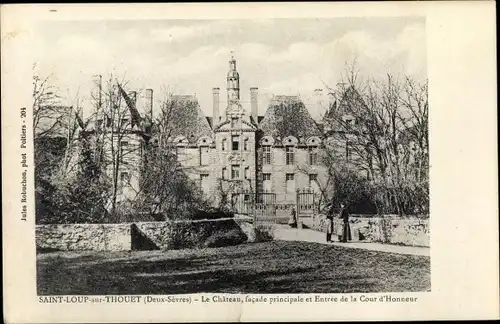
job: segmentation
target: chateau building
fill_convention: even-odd
[[[198,181],[205,194],[216,203],[221,199],[226,199],[234,204],[236,200],[249,200],[251,194],[256,194],[257,200],[264,193],[274,193],[277,204],[295,204],[296,200],[297,190],[309,188],[319,194],[327,189],[327,172],[321,162],[322,158],[323,135],[319,126],[311,116],[305,105],[298,96],[274,95],[263,117],[258,115],[258,87],[249,88],[251,98],[249,107],[244,107],[240,99],[240,76],[238,72],[235,59],[231,58],[226,79],[227,84],[226,91],[227,99],[225,107],[220,104],[221,90],[213,87],[213,114],[211,118],[204,115],[195,96],[173,96],[172,100],[179,107],[172,112],[176,117],[176,125],[170,135],[176,148],[179,161],[192,179]]]
[[[250,87],[250,105],[245,107],[240,99],[240,76],[237,70],[236,60],[232,57],[229,62],[229,70],[226,76],[226,101],[221,105],[221,88],[213,88],[212,116],[205,116],[195,95],[172,95],[171,100],[171,122],[167,141],[174,148],[178,161],[187,175],[199,185],[208,199],[216,206],[223,201],[234,204],[240,201],[249,202],[254,198],[261,201],[269,194],[273,195],[273,203],[290,207],[297,203],[297,191],[306,190],[313,192],[318,197],[328,198],[332,191],[327,169],[323,164],[326,135],[323,125],[313,119],[302,99],[298,96],[274,95],[271,100],[263,116],[258,115],[258,87]],[[140,184],[141,154],[144,140],[155,141],[160,134],[151,134],[151,124],[153,112],[153,91],[148,89],[142,97],[138,97],[136,92],[128,93],[119,88],[128,108],[128,115],[123,118],[130,122],[130,127],[122,131],[125,135],[118,139],[115,144],[119,152],[129,152],[129,156],[116,172],[119,176],[118,184],[123,187],[120,192],[122,199],[132,199]],[[333,108],[333,101],[329,101],[327,110]],[[101,120],[96,120],[98,126],[106,123]],[[324,104],[319,99],[317,105]],[[322,93],[319,88],[316,93]]]

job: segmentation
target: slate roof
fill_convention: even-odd
[[[307,138],[311,136],[321,136],[321,132],[316,123],[309,113],[304,104],[297,96],[275,96],[271,102],[262,121],[260,123],[260,129],[263,131],[264,135],[283,138],[289,136],[293,136],[297,138]]]
[[[208,122],[210,127],[211,127],[212,130],[213,128],[213,117],[206,117],[207,122]]]
[[[356,106],[360,106],[365,105],[365,103],[358,91],[353,87],[355,86],[351,86],[346,89],[346,90],[342,96],[342,97],[339,103],[338,108],[340,112],[345,113],[349,111],[351,109],[356,109]]]
[[[185,136],[191,144],[195,144],[200,137],[205,136],[211,137],[212,133],[212,130],[208,120],[202,111],[198,102],[195,96],[187,95],[177,95],[172,96],[171,129],[170,137],[175,138],[178,136]]]
[[[339,131],[343,130],[343,126],[339,125],[336,119],[342,116],[351,114],[353,110],[354,111],[360,107],[365,105],[365,103],[358,91],[352,86],[351,86],[346,89],[338,103],[336,100],[329,109],[324,116],[322,120],[323,124],[327,124],[331,127],[330,131]]]

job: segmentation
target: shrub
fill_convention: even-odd
[[[265,225],[261,224],[255,226],[255,242],[264,242],[273,241],[274,239],[274,232],[275,228],[274,225]]]
[[[231,246],[241,244],[247,241],[247,236],[239,228],[235,228],[228,231],[221,232],[217,232],[207,238],[204,243],[202,247],[214,247]]]

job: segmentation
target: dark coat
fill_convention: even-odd
[[[347,209],[348,208],[342,208],[340,214],[340,218],[342,218],[344,222],[348,222],[349,220],[349,213]]]

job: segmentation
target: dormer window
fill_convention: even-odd
[[[239,125],[239,121],[238,117],[232,117],[231,120],[231,128],[237,128]]]

